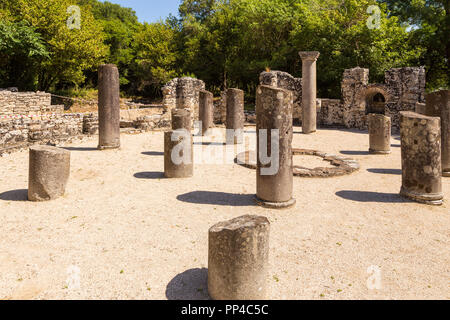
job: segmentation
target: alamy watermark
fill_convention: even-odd
[[[171,154],[171,160],[173,164],[178,165],[184,164],[188,165],[192,163],[192,158],[196,164],[220,165],[235,164],[236,155],[249,151],[246,144],[247,140],[242,129],[227,129],[225,134],[221,131],[215,131],[208,129],[204,136],[200,134],[198,135],[201,139],[201,143],[195,142],[196,145],[200,144],[202,148],[198,148],[192,155],[193,150],[191,132],[185,129],[180,129],[172,132],[171,138],[172,142],[178,142],[173,148]],[[274,129],[270,130],[264,129],[260,129],[258,134],[259,136],[259,150],[258,155],[261,168],[260,174],[268,176],[275,175],[279,172],[280,164],[280,133],[279,129]],[[195,127],[201,133],[202,121],[196,121]],[[204,141],[204,137],[209,137],[209,141]]]
[[[66,273],[67,273],[67,277],[66,281],[67,289],[71,290],[75,290],[80,289],[81,285],[81,280],[80,276],[81,272],[79,267],[74,265],[72,265],[67,268]]]
[[[366,24],[369,29],[379,29],[381,26],[381,11],[378,5],[372,5],[368,7],[366,12],[371,15],[369,17],[367,20]]]
[[[382,286],[382,281],[381,268],[378,266],[373,265],[369,267],[368,266],[367,273],[371,275],[369,277],[367,280],[367,288],[370,290],[381,290]]]
[[[81,10],[79,6],[75,5],[72,5],[68,7],[66,12],[70,15],[66,22],[67,24],[68,29],[72,30],[75,29],[80,29],[81,27]]]

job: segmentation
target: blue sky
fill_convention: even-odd
[[[128,7],[133,9],[136,13],[138,17],[140,22],[157,22],[160,18],[164,19],[171,13],[176,16],[178,15],[178,8],[181,0],[106,0],[109,2],[119,4],[124,7]]]

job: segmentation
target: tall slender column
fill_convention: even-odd
[[[262,85],[258,87],[256,96],[257,138],[257,200],[258,204],[271,208],[280,209],[292,206],[297,202],[293,198],[293,155],[292,150],[293,128],[293,95],[291,91],[269,86]]]
[[[443,90],[431,93],[426,96],[426,115],[433,116],[438,116],[441,118],[442,152],[442,175],[445,177],[450,177],[450,90]]]
[[[98,72],[98,103],[99,125],[99,144],[98,148],[101,150],[106,149],[115,149],[120,147],[120,94],[119,73],[117,67],[111,64],[101,65]]]
[[[227,117],[226,121],[227,137],[227,144],[239,144],[243,143],[243,136],[245,116],[244,113],[244,91],[239,89],[232,88],[227,90],[227,102],[226,111]]]
[[[317,128],[317,85],[316,66],[316,62],[320,55],[320,53],[316,51],[310,52],[298,52],[302,60],[302,127],[303,133],[308,134],[316,132]]]
[[[199,93],[199,120],[201,121],[202,129],[202,135],[204,135],[208,130],[214,126],[213,95],[211,92],[202,89]]]

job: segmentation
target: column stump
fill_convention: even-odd
[[[29,152],[29,169],[28,192],[28,200],[33,201],[47,201],[56,199],[64,195],[66,186],[70,175],[70,152],[64,149],[48,146],[31,146]]]
[[[193,138],[190,132],[185,129],[181,129],[173,131],[168,131],[164,133],[164,174],[166,178],[188,178],[193,176]]]
[[[228,221],[219,223],[210,228],[209,233],[208,278],[208,289],[210,297],[215,300],[264,300],[268,298],[266,292],[268,271],[269,241],[270,224],[267,218],[258,216],[243,216]]]
[[[437,117],[430,117],[412,112],[408,111],[402,111],[400,115],[401,144],[402,172],[402,186],[400,194],[405,197],[418,202],[431,205],[439,205],[443,204],[441,154],[441,138],[440,119]]]
[[[369,136],[370,144],[369,153],[374,154],[391,154],[391,118],[381,114],[369,114],[368,118],[369,126]]]

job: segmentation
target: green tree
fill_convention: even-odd
[[[137,78],[135,91],[155,96],[159,96],[161,86],[178,75],[179,69],[176,64],[177,60],[177,53],[175,43],[176,31],[166,23],[160,22],[150,24],[146,23],[140,27],[134,38],[135,66]]]
[[[92,8],[92,12],[96,20],[101,23],[105,37],[104,42],[109,48],[109,53],[105,60],[118,66],[120,74],[120,82],[123,90],[128,91],[131,86],[130,82],[136,78],[133,72],[133,62],[135,57],[133,49],[134,36],[141,26],[135,13],[132,9],[122,7],[117,4],[113,4],[107,1],[103,2],[96,0],[77,0],[80,5],[88,5]],[[96,80],[96,74],[89,74],[94,83]]]
[[[81,6],[81,29],[68,29],[67,22],[70,15],[67,11],[68,7],[74,3],[69,0],[5,0],[4,5],[11,13],[12,19],[17,22],[25,21],[34,28],[42,37],[50,57],[42,61],[38,68],[38,89],[47,91],[55,85],[60,84],[78,85],[84,82],[84,70],[95,69],[101,63],[107,52],[107,48],[103,43],[104,36],[100,25],[94,18],[89,7]]]
[[[36,80],[36,71],[40,63],[49,56],[43,41],[39,34],[35,30],[24,22],[20,22],[14,23],[6,21],[0,21],[0,66],[2,66],[0,70],[0,87],[16,86],[22,89],[31,90],[35,88]]]
[[[420,47],[425,49],[420,56],[418,56],[417,63],[425,65],[427,70],[427,83],[430,90],[447,87],[450,87],[450,0],[415,0],[409,1],[387,0],[380,0],[380,2],[387,4],[389,11],[389,15],[398,17],[399,21],[406,25],[410,30],[411,46]]]

